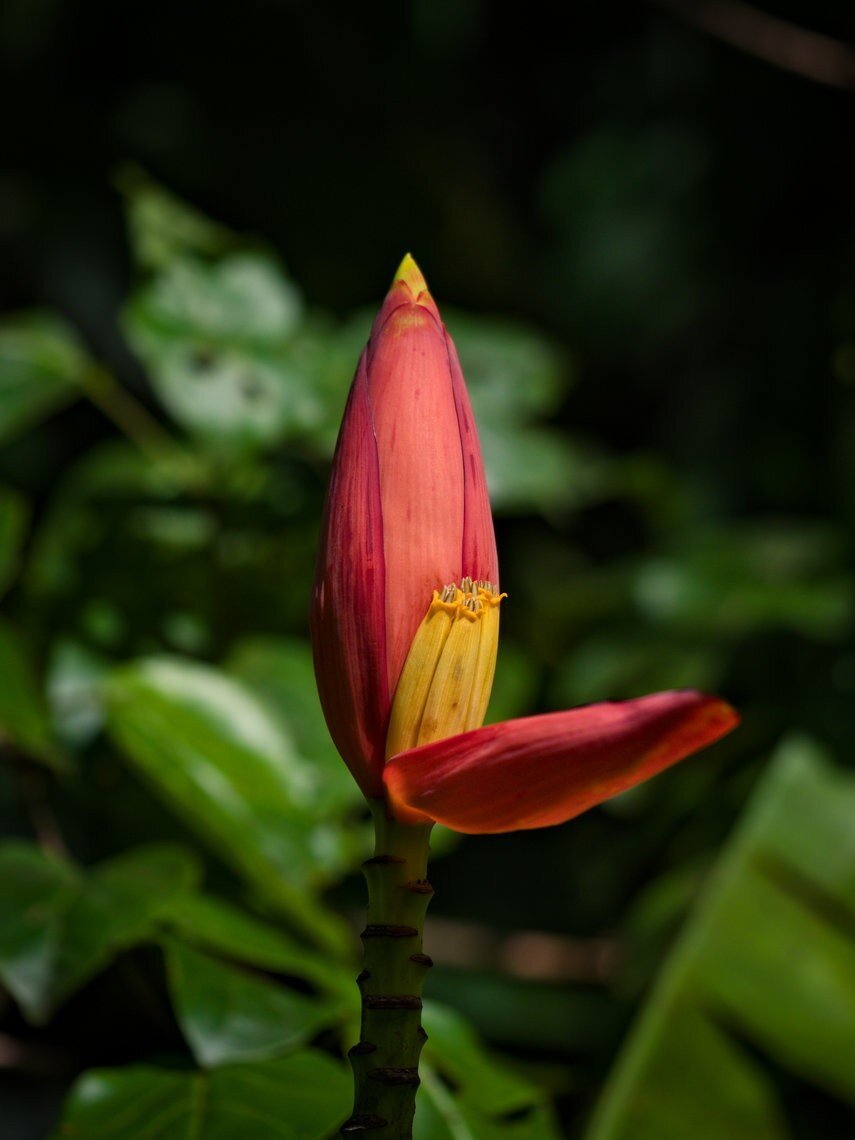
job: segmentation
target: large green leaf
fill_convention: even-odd
[[[145,660],[116,671],[108,680],[108,726],[127,757],[184,821],[295,921],[339,951],[346,942],[337,922],[314,899],[311,887],[330,870],[330,833],[314,823],[311,775],[280,721],[274,720],[248,689],[211,667],[176,658],[160,657]]]
[[[283,1058],[250,1064],[229,1066],[209,1072],[185,1072],[143,1066],[98,1070],[85,1074],[74,1087],[53,1140],[176,1140],[184,1137],[203,1140],[326,1140],[346,1117],[351,1103],[351,1079],[345,1067],[314,1051],[305,1051]]]
[[[318,815],[361,803],[361,796],[356,784],[334,746],[325,722],[318,697],[310,645],[305,640],[259,637],[239,642],[226,664],[228,672],[250,686],[274,718],[284,721],[293,736],[300,753],[308,762],[312,798]]]
[[[231,960],[269,971],[300,978],[328,994],[357,1006],[358,998],[354,977],[358,967],[330,960],[299,943],[280,929],[249,914],[222,899],[199,892],[176,898],[166,917],[167,927],[185,942]]]
[[[18,434],[75,398],[80,393],[80,384],[93,366],[73,329],[58,317],[41,312],[24,312],[5,318],[0,325],[0,442]]]
[[[188,852],[175,846],[155,845],[139,848],[109,860],[87,874],[71,864],[52,857],[27,843],[11,842],[0,848],[0,978],[32,1022],[44,1022],[52,1010],[106,965],[118,952],[155,933],[158,918],[173,904],[175,897],[190,890],[198,880],[199,868]]]
[[[471,1025],[451,1008],[432,1002],[425,1002],[424,1023],[429,1036],[424,1055],[429,1063],[452,1083],[459,1098],[485,1112],[500,1115],[512,1113],[528,1108],[542,1099],[536,1088],[518,1076],[490,1055],[481,1043]]]
[[[852,1064],[855,983],[855,778],[832,771],[808,742],[793,740],[784,746],[757,791],[746,816],[700,900],[626,1046],[605,1091],[589,1133],[589,1140],[682,1140],[685,1136],[783,1140],[790,1135],[762,1058],[846,1101],[855,1102],[855,1069]]]
[[[284,1054],[309,1041],[318,1031],[341,1017],[341,1009],[329,1001],[306,996],[172,940],[165,945],[170,988],[176,1016],[196,1061],[202,1066],[211,1068],[237,1061],[259,1060]]]
[[[58,771],[68,770],[68,760],[54,737],[48,710],[27,648],[17,633],[4,622],[0,622],[0,739],[6,738],[29,759],[37,760]]]
[[[212,264],[187,256],[177,257],[134,297],[126,312],[125,326],[132,344],[145,363],[159,397],[172,416],[188,430],[213,443],[241,446],[268,445],[290,433],[316,429],[326,418],[326,409],[309,378],[317,353],[313,338],[307,341],[300,336],[302,301],[274,258],[261,252],[234,252]]]
[[[414,1140],[559,1140],[560,1135],[551,1109],[543,1103],[534,1103],[520,1111],[503,1116],[491,1116],[479,1110],[457,1096],[429,1064],[425,1063],[420,1068],[421,1080],[413,1132]]]

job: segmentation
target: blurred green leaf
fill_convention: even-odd
[[[362,798],[356,784],[338,753],[329,734],[318,697],[311,650],[308,642],[295,639],[257,637],[236,644],[225,666],[227,671],[251,688],[273,718],[283,722],[292,734],[301,755],[306,759],[313,787],[310,792],[318,816],[361,803]]]
[[[497,511],[527,513],[533,509],[547,514],[556,509],[579,509],[611,494],[615,485],[612,463],[596,446],[569,438],[566,434],[544,428],[512,427],[506,424],[496,425],[479,420],[479,434],[482,444],[491,500]]]
[[[489,1054],[468,1022],[451,1008],[432,1002],[425,1002],[424,1024],[429,1036],[424,1051],[426,1060],[454,1089],[455,1098],[460,1102],[488,1115],[499,1117],[519,1113],[545,1103],[543,1093]]]
[[[126,166],[117,174],[116,182],[125,199],[131,250],[138,265],[145,270],[163,269],[177,256],[189,253],[213,256],[225,252],[235,243],[234,236],[224,227],[216,223],[156,182],[137,166]]]
[[[537,1051],[572,1052],[579,1055],[600,1053],[613,1042],[620,1023],[619,1013],[604,989],[594,986],[532,981],[492,970],[459,969],[438,965],[431,975],[431,990],[441,1001],[458,1010],[491,1041]]]
[[[557,1140],[561,1135],[551,1110],[544,1104],[538,1104],[507,1116],[492,1117],[479,1111],[457,1097],[428,1063],[420,1066],[421,1080],[413,1132],[414,1140]]]
[[[745,526],[681,535],[679,549],[643,560],[636,571],[632,588],[636,603],[643,614],[659,624],[701,636],[723,636],[748,633],[767,628],[783,628],[822,639],[837,639],[855,611],[855,595],[850,577],[842,566],[841,540],[823,526],[768,520]]]
[[[500,642],[498,661],[487,716],[487,723],[494,723],[524,715],[533,708],[540,678],[538,665],[525,651],[504,637]]]
[[[663,637],[652,650],[650,634],[643,631],[627,637],[625,623],[613,631],[600,632],[574,645],[566,661],[556,674],[551,693],[551,703],[558,707],[572,706],[605,699],[624,699],[638,696],[653,690],[692,688],[714,691],[720,683],[726,656],[705,641],[687,639],[670,641]]]
[[[78,642],[61,640],[54,645],[48,669],[47,694],[53,722],[58,737],[69,747],[84,747],[94,738],[103,726],[104,716],[102,683],[109,667],[108,659]]]
[[[0,324],[0,442],[13,437],[73,400],[80,392],[80,386],[93,365],[72,326],[52,314],[37,312],[22,312],[4,318]]]
[[[104,862],[88,873],[22,842],[9,842],[0,849],[0,977],[29,1020],[41,1024],[56,1007],[105,966],[120,951],[153,934],[158,918],[169,908],[176,896],[191,890],[199,879],[199,867],[188,851],[175,846],[152,845],[135,849]]]
[[[210,265],[187,257],[172,259],[165,270],[135,295],[126,312],[125,325],[130,341],[145,364],[161,401],[177,422],[212,445],[242,448],[268,446],[287,435],[315,429],[326,420],[325,405],[311,381],[319,350],[312,337],[300,337],[301,303],[298,293],[272,256],[259,252],[233,253]]]
[[[457,349],[479,422],[513,425],[549,415],[558,409],[571,385],[573,379],[570,362],[562,351],[542,333],[505,318],[478,316],[443,307],[444,317]]]
[[[745,818],[716,869],[618,1061],[589,1132],[590,1140],[733,1136],[753,1140],[783,1140],[790,1135],[773,1084],[756,1057],[757,1052],[845,1101],[855,1102],[855,1073],[851,1063],[852,1027],[855,1022],[855,778],[830,770],[809,742],[794,739],[783,746],[753,798]]]
[[[260,1060],[289,1052],[341,1017],[341,1010],[327,1000],[308,997],[172,940],[168,940],[165,947],[170,988],[175,1014],[196,1061],[203,1067],[211,1068],[237,1061]]]
[[[279,928],[248,914],[222,899],[194,892],[176,899],[166,918],[167,926],[185,942],[223,957],[265,970],[304,979],[325,992],[358,1006],[358,996],[354,981],[355,967],[336,963],[298,943]]]
[[[54,737],[48,712],[30,656],[19,635],[4,622],[0,622],[0,740],[6,738],[29,759],[38,760],[56,771],[68,771],[69,761]]]
[[[11,488],[0,486],[0,595],[4,594],[17,576],[20,559],[20,550],[25,534],[29,518],[29,509],[26,500]]]
[[[311,810],[312,779],[281,722],[276,722],[248,689],[211,667],[178,658],[150,658],[116,671],[108,680],[108,728],[125,754],[184,821],[254,884],[270,902],[279,905],[290,918],[340,951],[343,939],[337,923],[314,898],[309,885],[321,880],[330,868],[330,837],[315,820]]]
[[[556,508],[578,508],[610,493],[613,481],[612,464],[593,444],[574,440],[565,433],[540,425],[559,408],[572,382],[570,362],[544,335],[505,319],[474,316],[453,311],[445,316],[457,347],[478,424],[493,505],[497,510],[518,512],[533,509],[548,512]]]
[[[72,1091],[53,1140],[174,1140],[178,1137],[191,1137],[195,1140],[236,1140],[239,1136],[259,1140],[326,1140],[347,1116],[351,1101],[351,1080],[347,1070],[316,1051],[305,1051],[269,1061],[225,1067],[211,1072],[186,1072],[143,1066],[98,1070],[84,1074]]]

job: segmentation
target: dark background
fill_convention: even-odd
[[[755,10],[788,22],[790,50],[778,61],[781,24],[743,24],[741,5],[611,3],[498,5],[484,3],[294,4],[246,0],[240,5],[6,0],[0,20],[4,122],[0,181],[1,307],[52,307],[74,322],[95,354],[158,416],[143,371],[118,333],[119,313],[138,274],[129,257],[118,171],[131,163],[227,227],[269,242],[311,305],[339,317],[378,303],[403,252],[413,251],[441,305],[528,323],[557,348],[564,378],[548,422],[607,456],[615,479],[575,502],[498,509],[510,652],[531,663],[526,711],[687,683],[715,687],[743,710],[745,726],[693,775],[688,767],[663,778],[640,807],[594,813],[568,828],[518,837],[467,841],[435,866],[436,916],[506,931],[529,928],[566,938],[571,992],[545,1035],[506,1029],[530,1000],[510,982],[497,998],[473,962],[437,970],[436,994],[462,1006],[490,1038],[526,1061],[551,1065],[567,1130],[578,1127],[616,1053],[624,1027],[667,947],[671,926],[651,940],[623,985],[600,959],[643,889],[667,871],[709,861],[724,841],[776,743],[794,728],[816,739],[845,767],[855,748],[852,525],[855,506],[855,223],[852,202],[853,25],[847,3],[767,3]],[[77,405],[3,449],[2,478],[30,496],[38,523],[76,460],[113,430],[92,408]],[[214,626],[202,657],[217,659],[241,633],[304,634],[302,613],[326,468],[316,463],[294,532],[306,548],[283,587],[296,599],[269,619],[247,606]],[[804,1135],[837,1135],[842,1106],[778,1072]],[[62,803],[83,860],[121,848],[122,818],[98,832],[90,806]],[[47,657],[54,622],[71,628],[75,618],[23,593],[11,598],[15,616],[32,623],[38,652]],[[153,644],[134,638],[114,648],[118,660]],[[355,879],[335,896],[347,906],[359,903]],[[111,1059],[87,1042],[81,1063]],[[114,1057],[134,1056],[125,1040]]]

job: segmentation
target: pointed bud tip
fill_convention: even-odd
[[[393,280],[393,287],[400,283],[405,284],[415,300],[421,294],[429,291],[423,275],[412,255],[407,253],[400,264]]]

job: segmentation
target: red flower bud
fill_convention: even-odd
[[[375,321],[352,386],[338,442],[323,524],[311,613],[312,634],[320,697],[333,739],[366,796],[383,796],[382,774],[391,706],[404,662],[436,590],[468,578],[498,586],[496,548],[482,459],[469,400],[456,352],[416,263],[406,256]]]
[[[403,262],[372,329],[351,390],[335,456],[323,527],[311,615],[316,670],[323,709],[336,744],[367,797],[386,797],[388,810],[404,823],[438,821],[465,832],[498,832],[558,824],[651,776],[730,731],[739,717],[724,701],[692,691],[667,692],[620,703],[607,703],[482,727],[496,662],[500,601],[495,542],[482,461],[471,410],[456,353],[418,269],[409,255]]]

